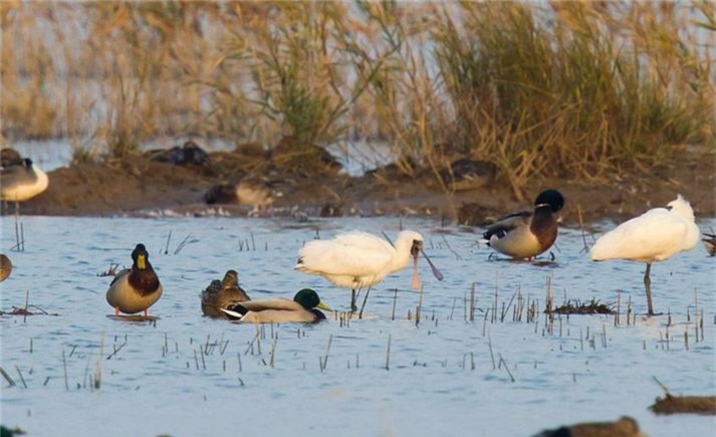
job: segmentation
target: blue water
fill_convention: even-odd
[[[387,218],[373,219],[335,219],[310,222],[228,218],[98,218],[22,217],[26,251],[15,252],[14,218],[2,216],[1,248],[16,265],[11,277],[0,285],[0,308],[24,307],[28,291],[31,310],[53,315],[1,316],[1,366],[17,384],[12,386],[2,379],[1,416],[4,426],[20,426],[32,436],[155,436],[159,435],[270,436],[318,435],[323,436],[446,436],[465,435],[530,436],[543,429],[583,421],[615,420],[622,415],[632,415],[649,436],[713,435],[716,419],[698,416],[655,417],[647,408],[662,391],[653,376],[676,394],[713,395],[716,391],[715,258],[708,257],[702,245],[651,268],[655,310],[672,313],[666,341],[668,317],[638,318],[627,327],[624,312],[630,298],[637,315],[646,313],[641,264],[620,261],[589,263],[579,230],[562,230],[553,252],[556,263],[543,266],[489,259],[490,249],[477,242],[480,234],[468,228],[442,228],[433,220]],[[347,310],[350,291],[338,289],[320,277],[304,275],[292,269],[300,246],[317,235],[327,239],[341,231],[356,229],[395,236],[401,226],[424,233],[426,250],[446,278],[438,283],[423,260],[419,261],[424,290],[420,323],[414,319],[421,294],[410,290],[410,268],[392,275],[372,290],[364,319],[344,324],[333,318],[316,325],[249,326],[202,317],[198,293],[230,268],[238,270],[241,284],[253,298],[290,297],[300,288],[313,287],[331,308]],[[154,324],[116,321],[104,297],[111,278],[96,276],[112,264],[131,265],[129,254],[137,242],[144,242],[166,291],[150,312],[160,319]],[[543,313],[548,280],[557,305],[566,298],[614,304],[620,294],[621,325],[614,327],[614,316],[570,316],[556,319],[550,333]],[[512,321],[517,289],[525,300],[538,300],[540,314],[536,322]],[[704,341],[695,342],[694,314],[694,305],[704,312]],[[467,316],[473,283],[477,300],[474,321]],[[498,314],[506,307],[504,321],[491,319],[496,288]],[[705,230],[716,224],[713,219],[698,224]],[[101,371],[99,390],[91,383]],[[688,350],[683,333],[689,332]],[[168,254],[164,253],[171,230]]]

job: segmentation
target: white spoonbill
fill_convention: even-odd
[[[387,241],[371,234],[362,232],[352,232],[339,235],[331,240],[314,240],[307,243],[299,252],[299,258],[295,269],[305,273],[323,276],[336,286],[352,289],[351,310],[356,311],[356,290],[379,283],[389,274],[405,268],[412,257],[414,262],[412,285],[413,289],[420,289],[420,283],[417,270],[418,255],[422,252],[431,267],[436,278],[442,280],[442,275],[423,251],[423,238],[420,233],[405,230],[399,233],[394,247]]]
[[[668,204],[666,208],[653,208],[640,216],[628,220],[598,239],[590,251],[592,261],[600,261],[614,259],[621,259],[647,263],[644,280],[648,309],[648,315],[654,315],[652,303],[650,284],[650,269],[653,262],[665,260],[680,252],[691,250],[697,243],[699,236],[699,230],[694,222],[694,215],[692,206],[679,194],[676,199]]]

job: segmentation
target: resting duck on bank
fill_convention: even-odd
[[[274,299],[242,302],[227,309],[220,308],[231,319],[246,323],[288,323],[292,322],[307,323],[317,322],[326,318],[318,308],[330,311],[330,308],[322,303],[317,293],[311,289],[303,289],[297,292],[293,300],[281,299]]]
[[[557,222],[555,215],[564,205],[564,199],[560,192],[551,188],[539,194],[534,202],[534,210],[511,214],[502,218],[489,226],[483,236],[488,241],[488,245],[497,251],[517,259],[533,258],[549,249],[556,240],[558,231]]]
[[[246,292],[238,285],[238,273],[234,270],[228,270],[225,275],[222,281],[214,280],[201,294],[201,306],[203,314],[209,317],[216,318],[225,318],[228,316],[220,309],[225,309],[233,306],[241,302],[249,301],[250,299]]]
[[[132,314],[143,311],[146,317],[148,313],[148,308],[158,301],[162,294],[163,290],[162,286],[148,259],[148,254],[144,245],[140,243],[136,245],[132,253],[133,264],[131,269],[125,269],[118,273],[112,282],[106,296],[107,301],[115,310],[115,316],[121,313]]]

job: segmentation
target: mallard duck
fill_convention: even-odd
[[[436,270],[423,250],[423,236],[417,232],[405,230],[399,233],[394,246],[384,239],[365,232],[355,232],[338,235],[333,240],[314,240],[307,243],[299,252],[299,259],[294,269],[305,273],[322,276],[339,287],[351,289],[351,310],[356,311],[356,290],[379,283],[389,274],[405,268],[413,258],[413,289],[420,289],[420,283],[417,271],[418,256],[422,251],[437,278],[442,280],[442,275]]]
[[[201,294],[201,306],[203,314],[210,317],[219,318],[224,318],[228,316],[219,309],[223,308],[227,308],[235,305],[240,302],[249,301],[250,299],[246,292],[238,285],[238,273],[234,270],[228,270],[225,275],[222,281],[214,280]]]
[[[125,269],[118,273],[112,282],[106,296],[108,302],[115,310],[115,316],[121,313],[132,314],[143,311],[146,317],[148,313],[148,308],[158,301],[162,294],[163,290],[162,286],[148,259],[148,254],[144,245],[140,243],[136,245],[132,253],[133,264],[131,269]]]
[[[10,259],[4,254],[0,254],[0,282],[1,282],[8,278],[12,271],[12,263]]]
[[[676,199],[668,204],[666,208],[654,208],[639,216],[626,221],[613,230],[605,234],[596,241],[590,252],[591,261],[601,261],[615,259],[631,260],[646,263],[646,270],[644,276],[644,282],[647,299],[648,315],[654,315],[651,296],[650,283],[650,269],[653,262],[662,261],[670,258],[679,252],[691,250],[697,244],[700,232],[695,223],[695,219],[692,206],[679,194]]]
[[[482,236],[487,240],[487,244],[495,250],[516,259],[531,259],[549,249],[557,238],[558,228],[555,213],[564,207],[564,199],[560,192],[551,188],[539,194],[535,200],[533,211],[518,212],[504,217],[489,226]]]
[[[330,311],[330,308],[323,304],[318,295],[314,290],[306,288],[297,292],[293,300],[281,299],[273,299],[242,302],[226,309],[220,308],[230,319],[246,323],[287,323],[292,322],[311,323],[323,320],[325,316],[318,308]]]
[[[576,424],[571,426],[565,426],[552,430],[544,431],[534,437],[646,437],[640,432],[638,424],[633,418],[625,416],[614,422],[603,422]]]
[[[14,165],[0,169],[0,198],[4,201],[22,202],[33,198],[47,189],[49,182],[48,175],[32,163],[31,159],[25,157],[20,165]]]
[[[714,234],[704,233],[703,235],[708,238],[703,238],[702,240],[707,251],[709,255],[713,257],[716,256],[716,234]]]

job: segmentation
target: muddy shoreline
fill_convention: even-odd
[[[276,167],[276,159],[249,153],[218,152],[210,154],[212,166],[179,165],[153,160],[146,156],[107,160],[103,163],[85,163],[62,168],[49,172],[50,186],[45,192],[21,206],[22,215],[75,216],[96,216],[217,215],[243,216],[258,212],[251,205],[235,204],[207,205],[204,194],[217,183],[252,178],[267,181],[273,194],[273,203],[257,214],[265,217],[290,216],[299,218],[341,216],[430,216],[450,222],[477,226],[505,213],[529,207],[530,201],[541,190],[550,187],[560,189],[567,201],[561,215],[564,225],[578,225],[580,220],[586,223],[605,220],[620,221],[639,214],[652,207],[665,205],[680,193],[690,201],[697,217],[712,217],[716,215],[716,154],[702,150],[695,152],[682,151],[670,164],[651,172],[625,172],[596,180],[536,180],[523,191],[524,199],[518,201],[514,192],[498,173],[487,185],[453,191],[429,172],[411,178],[385,169],[359,177],[350,177],[337,171],[295,162]],[[13,209],[5,207],[4,214],[12,213]]]

